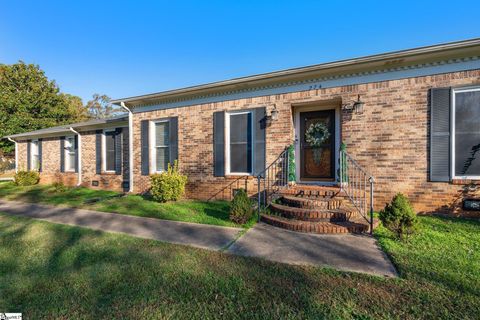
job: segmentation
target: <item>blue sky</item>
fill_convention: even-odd
[[[471,38],[480,37],[480,2],[476,1],[315,1],[128,1],[31,1],[13,0],[0,2],[0,63],[14,63],[19,60],[40,65],[50,79],[55,79],[63,92],[79,95],[86,101],[95,92],[118,98],[154,92],[271,71],[378,53]]]

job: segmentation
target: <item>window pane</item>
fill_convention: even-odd
[[[105,162],[105,166],[106,166],[105,170],[110,171],[115,171],[115,133],[113,132],[107,132],[105,135],[105,149],[106,147],[105,153],[106,157]]]
[[[241,142],[246,143],[248,140],[248,136],[249,132],[248,128],[249,122],[249,118],[250,114],[244,113],[246,114],[230,115],[230,142],[232,143]]]
[[[480,91],[466,92],[456,93],[455,98],[455,174],[460,176],[465,175],[469,175],[480,176]]]
[[[169,122],[160,122],[155,124],[155,136],[156,146],[165,146],[169,145]]]
[[[251,117],[251,113],[246,113],[244,114],[230,115],[230,172],[235,173],[248,173],[252,171],[252,136]]]
[[[163,171],[167,170],[169,161],[169,148],[167,147],[156,147],[156,170],[159,171]]]
[[[75,153],[68,152],[67,155],[66,160],[67,158],[67,170],[71,171],[75,170]]]

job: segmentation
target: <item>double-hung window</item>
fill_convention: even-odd
[[[115,143],[117,132],[114,130],[110,130],[108,131],[104,131],[104,147],[102,148],[103,152],[103,157],[102,155],[103,163],[103,171],[108,172],[115,172],[116,168],[116,147]]]
[[[154,135],[153,154],[154,159],[153,163],[154,167],[154,172],[162,172],[167,170],[170,157],[170,147],[169,143],[170,139],[169,134],[170,128],[170,124],[168,120],[163,121],[153,122]]]
[[[39,154],[39,141],[37,140],[32,140],[31,143],[31,151],[30,149],[31,154],[31,158],[29,159],[30,163],[30,168],[33,170],[38,170],[40,165]]]
[[[65,137],[65,144],[64,149],[65,155],[65,170],[68,171],[75,171],[76,159],[76,154],[75,137],[73,136],[68,136],[70,137]]]
[[[227,113],[226,118],[226,174],[251,174],[252,172],[253,153],[252,134],[253,136],[252,127],[252,113],[249,111],[242,111],[244,112]]]
[[[452,96],[452,151],[452,170],[454,178],[465,179],[480,179],[480,87],[472,88],[454,89]]]

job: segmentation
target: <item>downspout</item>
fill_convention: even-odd
[[[122,108],[123,108],[127,111],[129,115],[128,119],[129,135],[129,188],[129,192],[133,192],[133,186],[134,182],[133,177],[133,114],[131,110],[126,106],[124,102],[121,102],[120,104]]]
[[[7,139],[15,144],[15,173],[19,172],[18,171],[18,146],[17,142],[9,137],[7,137]]]
[[[69,130],[78,136],[78,144],[77,148],[78,152],[78,175],[77,186],[80,186],[82,182],[82,148],[81,137],[80,133],[76,131],[71,127],[70,126]]]

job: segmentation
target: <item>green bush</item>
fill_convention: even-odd
[[[25,171],[21,170],[23,171],[18,171],[14,176],[14,183],[19,186],[29,186],[34,185],[38,183],[40,179],[39,173],[35,171]]]
[[[252,216],[253,212],[252,203],[244,189],[239,189],[235,195],[231,203],[230,212],[230,220],[234,222],[239,224],[243,224],[247,222]]]
[[[150,176],[151,184],[151,194],[154,200],[161,202],[171,201],[175,201],[181,198],[185,191],[185,186],[187,182],[187,176],[180,174],[178,167],[178,163],[179,162],[175,161],[172,167],[169,163],[167,171],[159,174],[154,174]]]
[[[415,232],[418,223],[416,214],[411,205],[407,197],[400,193],[395,195],[390,204],[386,204],[385,208],[379,212],[379,217],[385,227],[391,231],[400,239],[404,238],[405,234],[407,236]]]
[[[66,191],[67,189],[63,182],[55,182],[52,184],[55,193],[62,193]]]

